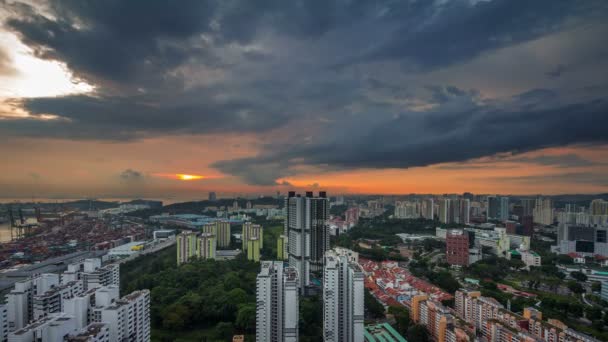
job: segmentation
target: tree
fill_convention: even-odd
[[[408,342],[427,342],[429,341],[428,332],[424,326],[420,325],[412,325],[407,331],[407,338]]]
[[[587,281],[588,278],[587,277],[585,274],[579,271],[574,271],[570,273],[570,275],[572,278],[582,282]]]
[[[568,288],[573,292],[577,294],[580,294],[585,292],[585,291],[581,284],[577,282],[572,281],[568,283]]]
[[[558,264],[573,264],[574,262],[573,258],[569,256],[564,254],[560,254],[555,258],[555,262]]]
[[[448,292],[453,293],[460,288],[460,283],[448,272],[443,271],[438,273],[430,273],[428,276],[430,281],[442,288]]]
[[[364,307],[373,318],[380,318],[384,317],[385,310],[384,309],[383,305],[378,302],[371,294],[367,289],[365,289],[364,298]]]
[[[234,327],[232,323],[230,322],[219,322],[215,327],[215,332],[214,334],[216,339],[224,341],[230,340],[234,334]]]
[[[397,328],[398,332],[402,335],[407,335],[407,330],[410,324],[410,318],[409,311],[404,307],[389,306],[388,312],[394,315],[397,324]]]
[[[596,306],[591,306],[593,307],[586,307],[584,311],[585,311],[585,314],[586,318],[593,321],[602,319],[602,309]]]
[[[593,292],[600,292],[602,287],[602,283],[598,281],[596,282],[592,282],[592,283],[591,287]]]
[[[316,337],[321,336],[322,334],[322,324],[323,310],[322,303],[317,295],[317,297],[303,298],[300,301],[300,341],[317,341]]]
[[[526,266],[524,262],[522,260],[516,259],[512,259],[510,260],[509,261],[509,265],[510,267],[516,269],[514,270],[518,270]]]
[[[236,323],[236,327],[249,331],[253,331],[255,329],[256,319],[256,308],[254,304],[247,304],[245,305],[241,305],[237,313]]]

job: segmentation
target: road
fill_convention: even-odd
[[[143,250],[142,252],[117,261],[114,263],[119,264],[120,264],[136,259],[137,257],[157,252],[173,245],[176,243],[176,239],[170,239],[168,240],[160,243],[156,245],[151,248]]]

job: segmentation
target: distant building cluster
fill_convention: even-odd
[[[424,295],[431,299],[439,301],[450,300],[453,296],[434,285],[424,280],[413,275],[407,270],[401,267],[395,262],[391,261],[377,262],[360,258],[359,263],[365,276],[365,286],[375,298],[385,306],[398,306],[403,305],[407,307],[411,306],[411,301],[413,297],[420,295]]]
[[[7,296],[7,303],[0,306],[0,341],[21,342],[92,341],[104,342],[121,341],[150,341],[150,295],[148,290],[137,291],[123,297],[119,297],[119,265],[115,264],[102,265],[100,259],[86,259],[81,262],[70,264],[63,274],[45,273],[16,283],[14,288]]]
[[[516,259],[521,258],[527,266],[538,266],[536,262],[540,263],[540,257],[534,252],[530,250],[530,236],[514,234],[509,234],[509,227],[499,227],[494,224],[488,223],[477,226],[471,226],[461,229],[452,229],[436,228],[436,237],[446,241],[446,256],[447,262],[451,265],[466,266],[482,259],[484,249],[493,254],[505,258],[511,258],[514,254]]]
[[[599,340],[573,330],[558,320],[552,319],[543,322],[541,312],[534,308],[525,308],[521,316],[505,308],[493,298],[485,297],[478,291],[458,290],[455,296],[455,311],[459,318],[472,325],[473,329],[489,341],[504,342],[518,341],[573,342],[599,342]]]

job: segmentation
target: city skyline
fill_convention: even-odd
[[[509,0],[363,3],[349,2],[270,2],[264,5],[209,0],[181,2],[178,6],[159,1],[146,6],[125,2],[16,1],[2,3],[0,10],[0,150],[6,161],[0,165],[0,193],[7,198],[153,197],[187,199],[204,198],[207,192],[255,194],[322,189],[334,194],[482,193],[523,194],[608,193],[608,134],[604,133],[608,118],[608,68],[602,36],[606,37],[608,6],[605,1],[540,1],[516,3]]]

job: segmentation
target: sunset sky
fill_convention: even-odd
[[[608,192],[608,0],[569,1],[565,0],[284,1],[280,0],[246,1],[148,1],[86,0],[30,1],[0,0],[0,198],[94,197],[205,198],[210,190],[226,195],[267,194],[294,189],[325,189],[331,193],[462,193],[547,194]]]

